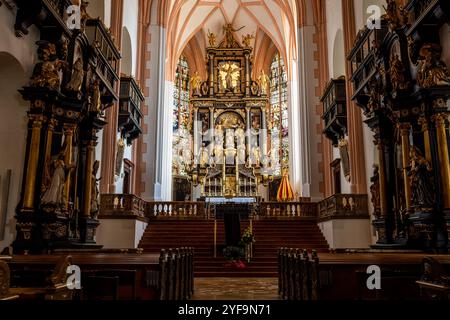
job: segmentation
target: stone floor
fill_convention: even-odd
[[[195,278],[195,293],[192,299],[195,300],[278,300],[278,278]]]

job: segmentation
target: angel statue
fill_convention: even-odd
[[[233,35],[233,32],[235,32],[239,31],[245,27],[242,27],[238,29],[233,29],[232,24],[228,24],[223,26],[223,32],[225,36],[224,41],[223,39],[223,44],[225,48],[232,48],[236,46],[237,44],[235,39]]]
[[[270,82],[270,78],[265,74],[264,70],[261,70],[260,76],[258,78],[258,82],[260,86],[262,95],[267,95],[268,93],[268,85]]]
[[[251,40],[255,38],[254,34],[248,34],[244,36],[243,34],[242,39],[242,43],[245,48],[250,48],[251,44]]]
[[[193,95],[195,95],[200,96],[201,80],[200,76],[199,75],[197,70],[192,77],[190,81],[193,89]]]
[[[210,47],[215,47],[216,45],[216,35],[208,30],[208,39]]]

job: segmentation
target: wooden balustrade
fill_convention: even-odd
[[[293,218],[316,219],[318,212],[318,207],[317,203],[311,202],[288,202],[284,203],[280,202],[260,202],[260,208],[259,213],[256,217],[265,218]]]
[[[164,202],[147,202],[146,207],[146,217],[151,219],[164,218],[177,218],[181,219],[186,218],[195,218],[204,219],[208,218],[208,211],[206,206],[204,202]]]
[[[102,194],[100,198],[100,218],[116,217],[125,216],[131,216],[143,218],[145,217],[146,202],[143,200],[133,195],[129,194]]]
[[[368,196],[360,194],[336,194],[324,200],[319,203],[319,221],[322,221],[334,219],[369,219],[368,204]]]

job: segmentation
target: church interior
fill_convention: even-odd
[[[450,70],[450,2],[446,0],[93,0],[0,0],[0,300],[448,300],[450,296]]]

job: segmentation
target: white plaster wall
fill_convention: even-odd
[[[447,24],[445,24],[441,27],[440,32],[440,37],[442,48],[442,55],[441,59],[446,63],[447,67],[449,67],[450,69],[450,26]]]
[[[15,209],[20,199],[21,184],[25,154],[27,122],[26,113],[29,105],[22,99],[18,89],[27,84],[37,59],[35,42],[39,39],[39,31],[34,26],[30,27],[28,35],[18,39],[14,33],[15,14],[4,5],[0,9],[0,52],[0,144],[1,148],[0,157],[0,173],[2,177],[0,189],[4,187],[5,176],[8,169],[12,170],[9,188],[8,201],[4,239],[0,239],[0,249],[10,245],[15,237]]]
[[[319,227],[324,235],[329,244],[331,249],[365,249],[370,247],[371,241],[369,231],[369,220],[365,219],[337,219],[319,223]]]
[[[139,5],[138,0],[124,0],[123,15],[123,26],[126,27],[130,35],[131,40],[132,54],[132,76],[136,75],[137,48],[138,36],[138,19]]]
[[[35,43],[39,40],[39,30],[33,26],[29,28],[29,34],[21,38],[17,38],[14,33],[15,14],[4,5],[0,7],[0,52],[8,52],[18,60],[27,76],[31,76],[34,66],[37,61],[37,47]]]
[[[27,123],[26,113],[28,105],[22,98],[17,89],[26,84],[27,79],[17,60],[13,57],[4,53],[0,53],[0,115],[0,144],[1,148],[0,157],[0,189],[3,194],[3,188],[7,187],[5,178],[7,170],[11,170],[11,177],[9,187],[8,199],[1,199],[2,203],[7,201],[6,220],[4,238],[0,238],[0,249],[10,245],[15,237],[15,209],[20,199],[21,183],[22,178],[25,154]]]
[[[128,248],[137,248],[148,224],[144,222],[132,219],[100,219],[100,225],[97,230],[96,238],[97,244],[102,245],[107,249]]]
[[[336,36],[340,31],[342,32],[343,25],[342,18],[342,4],[341,0],[326,0],[326,10],[327,36],[328,58],[329,72],[330,78],[338,76],[335,71],[339,66],[335,65],[335,56],[337,55],[343,58],[341,63],[344,67],[344,73],[345,71],[344,50],[343,43],[343,39],[341,40],[341,44],[337,46],[336,43]],[[336,49],[340,50],[342,52],[335,52]],[[343,75],[342,73],[339,75]]]

